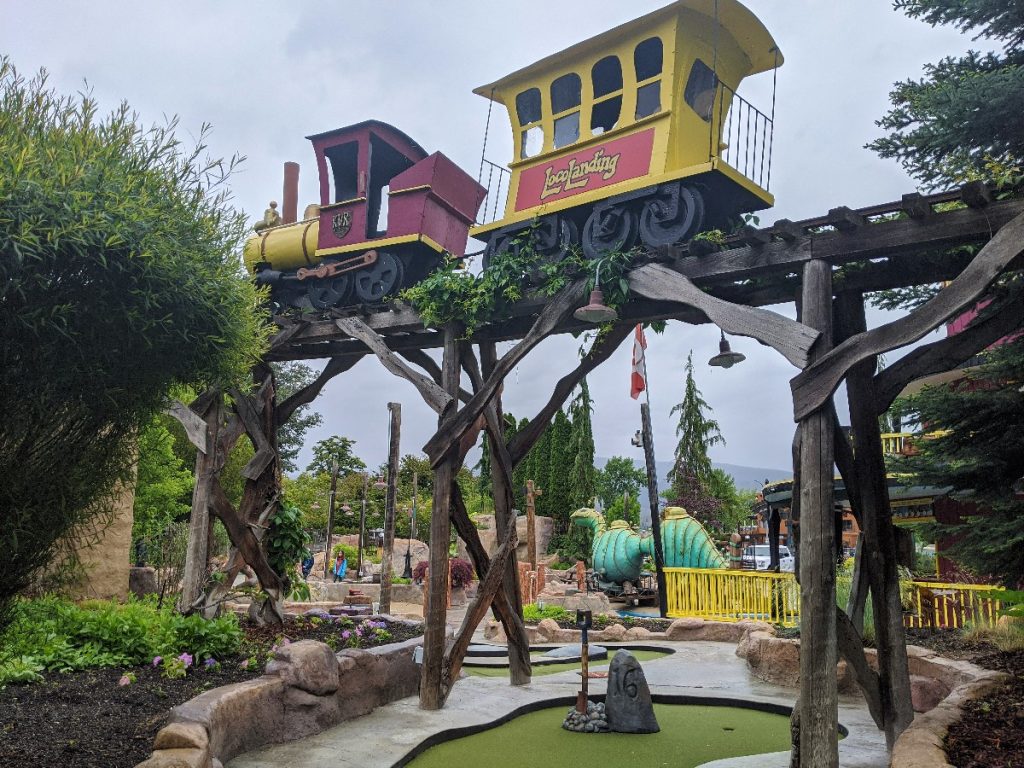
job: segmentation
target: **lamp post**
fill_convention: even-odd
[[[411,563],[411,541],[415,533],[416,513],[417,496],[418,488],[418,473],[414,472],[412,505],[410,509],[410,523],[407,541],[407,550],[405,554],[405,560],[402,578],[411,580],[413,575]]]
[[[358,542],[357,553],[357,578],[362,578],[362,558],[365,522],[367,507],[367,497],[369,481],[369,475],[363,472],[363,482]]]
[[[329,503],[327,524],[325,550],[324,573],[324,579],[327,579],[330,557],[333,522],[339,465],[336,458],[332,463],[331,484],[329,494]]]

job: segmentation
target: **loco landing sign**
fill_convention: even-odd
[[[515,209],[523,210],[642,176],[649,172],[653,148],[654,128],[587,148],[548,163],[544,163],[523,171],[520,177]]]

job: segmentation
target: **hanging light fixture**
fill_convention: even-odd
[[[375,478],[374,487],[377,489],[383,489],[387,487],[387,483],[383,476]]]
[[[598,262],[594,289],[591,292],[588,304],[575,310],[574,317],[580,321],[598,324],[612,322],[618,319],[617,312],[612,308],[604,304],[604,297],[600,285],[600,262]]]
[[[721,331],[720,352],[709,360],[709,365],[718,367],[729,368],[736,364],[746,359],[744,354],[731,351],[729,343],[724,336],[724,331]]]

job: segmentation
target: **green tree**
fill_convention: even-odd
[[[572,466],[569,483],[569,511],[592,504],[596,491],[596,471],[594,465],[595,450],[591,416],[593,407],[586,378],[581,381],[579,392],[570,405],[571,423],[571,432],[569,450],[572,462]]]
[[[322,424],[322,417],[307,404],[298,407],[287,421],[278,428],[278,452],[281,462],[281,469],[285,472],[297,471],[296,459],[303,445],[305,435],[309,430]],[[280,403],[315,380],[318,374],[306,365],[295,362],[273,364],[276,390],[276,401]]]
[[[177,519],[187,519],[191,508],[190,499],[194,482],[193,473],[174,452],[174,438],[167,427],[168,416],[156,415],[140,430],[138,442],[138,465],[134,499],[132,537],[136,539],[153,536],[162,533],[169,524]]]
[[[883,157],[897,159],[905,169],[925,186],[933,189],[956,179],[991,178],[991,163],[1004,167],[1018,164],[1024,157],[1024,129],[1019,118],[1024,111],[1024,9],[1020,3],[1003,0],[896,0],[895,7],[932,25],[951,25],[993,42],[998,50],[984,54],[972,50],[963,56],[945,58],[934,64],[926,65],[924,78],[897,83],[891,93],[892,108],[877,124],[889,133],[868,145]]]
[[[5,566],[0,581],[0,627],[8,620],[10,599],[28,583],[58,540],[92,522],[101,523],[119,481],[128,482],[135,462],[135,440],[175,386],[243,383],[267,336],[255,288],[241,273],[236,253],[245,229],[244,219],[227,205],[225,179],[233,164],[204,159],[205,128],[192,151],[174,136],[175,123],[151,129],[139,125],[127,104],[103,118],[90,94],[64,98],[48,88],[44,74],[27,82],[5,58],[0,61],[0,389],[11,404],[0,427],[0,506],[4,511],[0,551]]]
[[[1024,580],[1024,503],[1020,491],[1024,483],[1024,398],[1020,390],[1024,375],[1024,336],[988,351],[980,368],[968,372],[962,380],[923,389],[920,393],[903,401],[909,424],[927,433],[927,438],[915,441],[919,454],[897,461],[892,469],[912,473],[913,484],[951,487],[953,496],[978,505],[983,513],[970,516],[962,524],[938,527],[941,534],[954,536],[951,554],[972,571],[1014,587]]]
[[[557,410],[551,428],[551,433],[548,483],[541,498],[546,500],[546,513],[555,520],[555,530],[565,531],[569,529],[569,516],[573,510],[571,506],[569,469],[573,462],[570,450],[571,424],[563,410]]]
[[[353,451],[356,440],[340,436],[332,436],[316,443],[313,448],[314,459],[306,468],[307,472],[331,474],[333,463],[337,461],[339,469],[339,476],[344,476],[365,471],[367,466]]]
[[[604,467],[596,472],[596,483],[597,495],[605,509],[609,509],[617,501],[621,502],[624,493],[629,493],[631,497],[638,498],[640,489],[646,486],[646,472],[634,465],[632,459],[620,456],[614,456],[609,458]]]
[[[683,400],[672,408],[671,414],[680,414],[675,433],[680,438],[675,450],[675,462],[669,478],[677,495],[683,495],[689,485],[691,491],[702,489],[711,481],[712,465],[708,451],[713,445],[725,443],[716,421],[706,416],[711,410],[698,389],[693,376],[692,350],[685,366],[686,376]]]
[[[733,477],[720,468],[713,468],[708,488],[709,495],[720,502],[716,519],[711,523],[724,532],[736,531],[741,524],[747,522],[756,498],[756,492],[749,490],[738,490]]]
[[[625,520],[634,527],[639,526],[640,519],[641,507],[639,500],[634,495],[624,496],[621,495],[612,501],[612,503],[605,508],[605,519],[608,524],[616,520]]]

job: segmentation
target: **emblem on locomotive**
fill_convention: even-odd
[[[585,188],[590,181],[592,177],[599,177],[606,181],[611,180],[615,175],[621,154],[605,155],[605,148],[598,148],[589,160],[580,162],[574,158],[570,158],[567,166],[556,171],[554,165],[550,166],[545,169],[544,185],[540,195],[541,200],[564,191]]]
[[[352,213],[349,209],[341,212],[335,213],[332,218],[332,229],[335,235],[340,239],[344,238],[350,231],[352,223]]]

